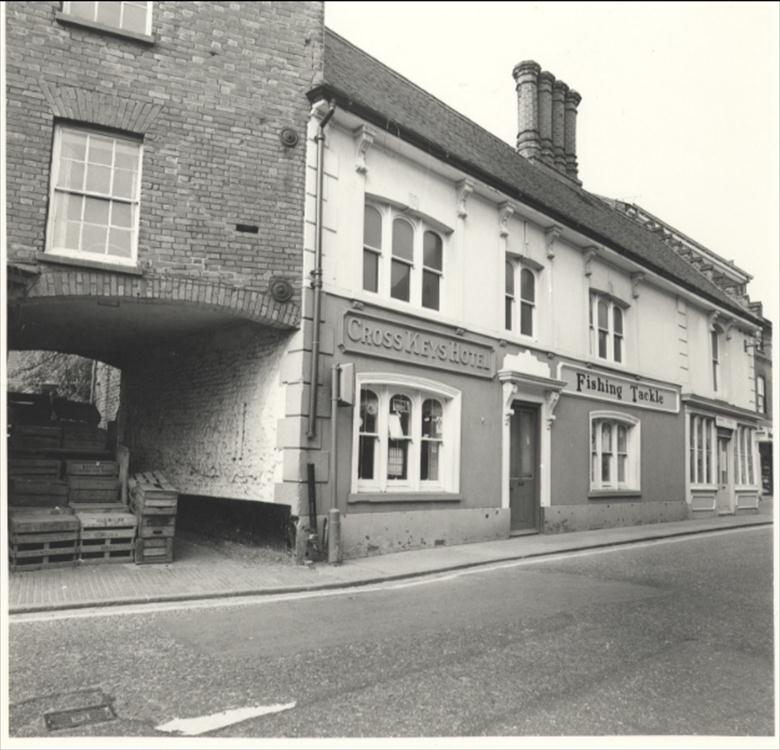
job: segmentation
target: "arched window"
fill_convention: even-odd
[[[720,346],[719,341],[720,329],[716,325],[710,333],[711,341],[712,377],[713,389],[716,393],[719,389],[720,383]]]
[[[436,310],[440,309],[440,289],[443,267],[442,238],[433,231],[425,231],[423,237],[423,265],[422,288],[422,306]]]
[[[411,400],[408,396],[396,393],[389,398],[388,431],[387,480],[408,480],[409,447],[411,440],[411,415],[412,407]]]
[[[505,325],[506,329],[522,336],[536,337],[536,272],[518,259],[514,260],[510,259],[505,262]]]
[[[364,223],[363,256],[363,289],[372,292],[379,292],[379,272],[382,249],[382,216],[376,208],[368,204],[365,206]]]
[[[759,413],[766,414],[766,379],[762,376],[758,375],[756,379],[756,408]]]
[[[443,408],[441,402],[436,399],[424,399],[422,406],[421,442],[420,449],[420,481],[439,481],[439,458],[441,451],[443,435]]]
[[[592,356],[618,363],[625,362],[625,305],[609,295],[592,291],[590,298],[589,318],[591,349]]]
[[[506,329],[511,331],[513,328],[515,312],[515,267],[512,262],[506,261],[505,266],[505,325]]]
[[[373,480],[377,475],[377,446],[379,438],[378,429],[378,398],[375,392],[369,389],[362,389],[360,396],[360,404],[358,434],[359,438],[358,453],[358,475],[359,479]]]
[[[521,279],[520,287],[521,297],[521,312],[520,331],[522,335],[530,336],[534,335],[535,288],[535,277],[532,271],[526,268],[522,268],[520,277]]]
[[[410,302],[411,278],[414,252],[413,245],[413,238],[414,234],[412,226],[406,220],[398,218],[393,221],[392,242],[391,285],[391,296],[396,299]]]

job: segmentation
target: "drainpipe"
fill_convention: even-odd
[[[308,419],[307,438],[312,439],[316,432],[317,389],[319,362],[322,271],[322,237],[323,233],[322,214],[324,174],[324,154],[325,140],[324,129],[335,112],[335,102],[330,102],[328,112],[319,123],[319,131],[315,138],[317,146],[317,192],[315,200],[315,255],[314,268],[311,274],[312,279],[311,286],[313,290],[313,330],[310,378],[309,410]]]

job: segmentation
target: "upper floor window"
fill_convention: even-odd
[[[363,382],[360,388],[359,408],[356,412],[355,438],[356,442],[354,485],[359,492],[415,491],[457,491],[457,471],[459,452],[459,395],[449,389],[422,389],[413,383],[393,382]]]
[[[711,331],[711,358],[712,378],[713,390],[717,392],[719,390],[720,380],[720,357],[719,334],[719,330],[716,328]]]
[[[391,207],[366,204],[364,216],[363,262],[363,290],[433,310],[440,310],[445,276],[444,259],[444,243],[441,235],[427,226],[421,219],[401,215]]]
[[[715,462],[715,436],[716,426],[713,418],[692,414],[689,418],[688,448],[689,452],[689,476],[691,484],[698,484],[702,485],[713,484],[717,481]]]
[[[590,293],[589,319],[591,354],[601,359],[620,363],[624,361],[625,351],[624,312],[623,307],[610,297],[596,293]]]
[[[505,264],[505,329],[529,337],[535,336],[536,330],[536,276],[534,272],[517,261],[507,260]]]
[[[626,415],[604,412],[592,412],[591,417],[591,490],[636,490],[640,488],[639,468],[640,460],[639,421]]]
[[[764,414],[766,413],[766,379],[762,376],[757,376],[756,381],[756,408],[759,413]]]
[[[47,237],[47,251],[81,258],[134,264],[136,259],[142,146],[139,141],[73,127],[56,126],[51,177],[50,213]]]
[[[75,18],[101,24],[134,33],[147,35],[151,34],[152,8],[152,2],[126,2],[63,2],[63,12]]]

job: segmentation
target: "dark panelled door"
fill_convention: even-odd
[[[539,406],[520,402],[515,402],[513,407],[514,413],[512,417],[510,435],[510,475],[509,479],[511,530],[531,530],[538,528],[539,488],[538,425],[539,421]]]

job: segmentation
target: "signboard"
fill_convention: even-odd
[[[559,379],[567,382],[561,392],[569,394],[591,398],[622,405],[672,413],[679,413],[679,392],[672,387],[660,385],[643,380],[565,364],[561,364]]]
[[[346,351],[362,353],[417,365],[436,368],[479,377],[492,378],[495,373],[495,354],[491,347],[455,336],[435,332],[419,327],[389,321],[350,311],[344,314],[342,344]]]

